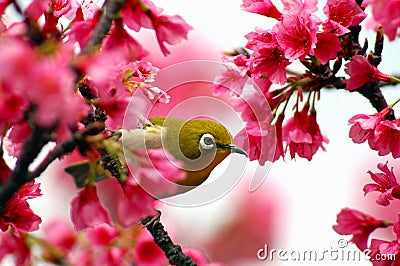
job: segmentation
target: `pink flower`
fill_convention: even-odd
[[[15,265],[32,265],[31,257],[31,253],[30,249],[26,240],[23,236],[19,236],[8,232],[0,232],[0,263],[6,255],[12,255]]]
[[[324,33],[317,33],[317,41],[316,46],[314,50],[314,53],[316,57],[320,62],[321,64],[325,64],[329,62],[328,61],[337,57],[337,53],[342,50],[341,49],[341,43],[339,39],[335,34],[327,32],[322,32]]]
[[[377,198],[376,203],[383,206],[387,206],[390,204],[390,200],[393,200],[392,192],[393,188],[399,186],[398,182],[393,172],[393,168],[389,170],[386,162],[385,166],[381,163],[377,165],[378,169],[383,173],[373,173],[370,171],[367,172],[370,174],[372,180],[377,183],[373,183],[365,185],[363,189],[365,195],[373,191],[377,191],[381,193]]]
[[[138,266],[146,266],[163,265],[167,264],[167,260],[163,252],[157,245],[151,235],[146,231],[141,231],[141,233],[137,239],[136,246],[134,250],[134,257],[136,262]]]
[[[129,266],[133,264],[131,262],[127,260],[126,256],[128,252],[127,248],[121,247],[112,247],[103,251],[97,256],[94,259],[93,266],[101,266],[105,265],[112,266]]]
[[[378,69],[369,62],[368,59],[363,56],[359,55],[354,55],[351,61],[345,65],[346,67],[345,71],[350,77],[346,82],[346,89],[351,91],[357,89],[363,85],[369,82],[373,82],[381,80],[381,81],[390,82],[390,75],[385,74],[381,73]]]
[[[180,181],[186,179],[186,173],[182,170],[184,166],[182,161],[176,160],[168,151],[161,148],[157,149],[141,150],[131,150],[126,145],[125,150],[128,152],[132,152],[131,157],[135,160],[129,163],[128,164],[129,169],[138,184],[154,197],[158,198],[177,193],[178,188],[176,184]],[[129,132],[125,133],[129,135]]]
[[[277,33],[276,37],[279,44],[281,48],[284,52],[285,57],[290,61],[293,61],[299,58],[302,59],[308,54],[310,55],[314,55],[314,50],[316,46],[317,40],[316,34],[317,28],[317,23],[313,17],[305,12],[298,13],[300,14],[285,13],[282,17],[282,21],[277,24]]]
[[[65,221],[59,220],[61,221],[54,221],[49,223],[45,225],[44,230],[44,239],[51,244],[62,250],[66,254],[71,251],[74,246],[78,240],[77,236],[69,224]]]
[[[74,224],[77,231],[79,231],[89,227],[93,227],[100,224],[106,223],[111,225],[112,223],[111,219],[108,212],[100,202],[99,198],[98,198],[95,185],[88,185],[81,189],[71,202],[71,219]]]
[[[72,44],[78,43],[81,49],[82,49],[86,46],[92,35],[94,31],[94,29],[98,22],[101,14],[101,12],[97,12],[92,18],[89,18],[85,20],[81,20],[84,19],[80,17],[76,17],[74,21],[71,24],[70,30],[66,31],[65,35],[68,37],[67,43],[68,42],[74,43]]]
[[[238,113],[240,111],[242,120],[246,123],[246,127],[237,134],[234,138],[235,143],[246,151],[250,160],[258,160],[260,165],[264,165],[266,161],[272,161],[274,148],[270,148],[275,146],[275,138],[274,129],[271,123],[273,118],[269,108],[268,102],[264,95],[257,91],[243,93],[241,97],[230,103]]]
[[[140,27],[148,28],[152,28],[152,22],[151,17],[147,14],[151,13],[153,16],[157,16],[162,13],[162,9],[154,5],[151,1],[145,0],[140,1],[134,0],[127,0],[121,10],[122,17],[125,24],[131,29],[137,32],[142,28]]]
[[[210,263],[208,259],[201,251],[193,248],[185,247],[183,250],[184,254],[190,256],[195,263],[199,266],[223,266],[223,264],[219,263]]]
[[[240,55],[233,59],[231,63],[230,61],[224,63],[226,70],[219,74],[215,79],[212,87],[214,96],[221,96],[228,91],[230,96],[239,95],[242,93],[243,88],[248,80],[247,71],[247,67],[239,67],[234,63],[236,59],[240,57],[239,61],[240,60],[246,60],[244,55]]]
[[[39,225],[42,221],[40,217],[31,210],[27,200],[35,198],[41,196],[40,189],[40,184],[36,184],[32,181],[27,183],[20,188],[7,203],[3,211],[0,215],[0,229],[3,231],[7,231],[10,226],[12,227],[14,231],[18,234],[19,231],[24,232],[29,232],[34,231],[39,229]]]
[[[107,50],[112,49],[122,49],[122,52],[125,56],[127,61],[132,61],[139,60],[148,55],[148,52],[125,30],[121,19],[114,20],[114,21],[110,31],[109,35],[104,38],[103,42],[102,47]]]
[[[0,53],[0,65],[5,67],[0,68],[0,122],[5,121],[13,123],[22,120],[24,111],[29,105],[29,101],[26,92],[26,88],[30,86],[28,77],[35,65],[37,60],[37,55],[33,49],[25,42],[16,38],[2,36],[0,39],[0,51],[8,51],[6,52]]]
[[[275,83],[283,84],[287,81],[286,72],[286,68],[289,64],[289,61],[285,58],[284,53],[278,45],[273,48],[262,48],[258,50],[253,54],[249,60],[249,69],[251,73],[252,77],[257,79],[263,76],[267,77],[271,81]]]
[[[87,237],[89,241],[94,247],[99,248],[109,245],[113,240],[117,239],[117,238],[119,234],[118,230],[114,227],[106,223],[104,223],[91,228],[88,228],[87,233]]]
[[[246,127],[239,132],[234,138],[235,144],[244,149],[249,157],[250,161],[257,160],[260,165],[264,165],[266,161],[270,160],[271,161],[273,156],[274,155],[270,153],[274,150],[270,148],[274,141],[271,134],[265,133],[264,135],[258,134],[251,134],[251,132],[255,132],[257,130],[261,131],[259,127],[251,128],[253,127]]]
[[[377,126],[375,131],[374,142],[374,147],[370,147],[380,152],[377,153],[381,156],[386,155],[391,151],[393,158],[400,158],[400,119],[397,119],[393,121],[385,120],[380,122]]]
[[[23,112],[29,105],[27,97],[21,92],[12,87],[12,85],[5,82],[0,82],[0,95],[3,97],[0,97],[0,121],[5,121],[13,123],[19,121],[23,118]]]
[[[164,42],[169,43],[167,44],[173,45],[177,44],[183,40],[183,39],[187,39],[187,35],[189,31],[193,29],[192,27],[185,22],[183,18],[178,15],[171,16],[161,15],[159,16],[153,16],[152,21],[153,27],[156,32],[156,36],[160,47],[163,54],[167,55],[170,53],[164,44]]]
[[[251,75],[251,77],[255,79],[266,78],[275,83],[283,84],[287,81],[286,74],[286,68],[289,64],[289,61],[285,58],[283,49],[280,46],[277,41],[276,32],[269,30],[256,29],[256,31],[250,33],[245,36],[248,41],[245,47],[254,51],[254,52],[248,61],[248,69]]]
[[[137,224],[140,220],[149,216],[153,216],[157,214],[153,207],[155,199],[145,191],[137,184],[133,178],[129,178],[127,181],[122,184],[124,195],[118,199],[117,206],[117,212],[118,220],[121,225],[126,227]]]
[[[398,213],[398,220],[393,226],[393,231],[396,235],[397,239],[393,241],[388,241],[377,239],[372,239],[369,249],[373,252],[370,255],[372,264],[375,266],[397,266],[399,261],[400,251],[400,245],[399,241],[400,237],[400,216]]]
[[[15,124],[11,129],[11,130],[5,140],[5,147],[8,152],[10,156],[18,157],[23,147],[23,145],[28,137],[29,137],[31,133],[31,129],[28,122],[27,121],[23,121],[22,123]]]
[[[368,115],[360,114],[353,116],[348,122],[352,125],[350,129],[349,134],[350,138],[352,139],[354,143],[364,143],[367,139],[371,147],[375,147],[374,140],[375,133],[374,133],[377,126],[387,115],[390,112],[390,108],[385,108],[380,112],[372,115]]]
[[[288,13],[297,14],[304,12],[307,14],[311,14],[317,11],[318,9],[317,5],[318,1],[316,0],[282,0],[282,2],[284,6],[284,12]]]
[[[285,156],[285,152],[283,147],[282,128],[282,124],[284,119],[284,115],[283,114],[279,114],[275,124],[276,136],[275,140],[276,144],[275,150],[274,157],[273,161],[277,161],[280,157],[284,158]]]
[[[324,30],[331,32],[336,29],[336,32],[339,36],[349,32],[348,27],[353,26],[359,25],[367,16],[360,7],[354,0],[328,0],[327,3],[323,9],[328,18],[326,22],[323,23],[323,25],[326,29]]]
[[[75,2],[75,0],[51,0],[49,4],[55,17],[60,17],[68,13],[72,10],[73,6],[72,2]]]
[[[145,0],[140,1],[132,0],[128,0],[121,10],[122,18],[125,24],[132,30],[139,31],[141,27],[153,29],[156,31],[156,36],[160,47],[163,54],[166,55],[170,53],[163,43],[165,42],[172,45],[178,44],[182,40],[187,38],[188,31],[193,29],[178,15],[173,16],[161,15],[162,9],[155,6],[152,2]]]
[[[387,227],[389,224],[382,220],[378,220],[373,217],[356,210],[348,208],[344,208],[337,216],[337,223],[339,224],[333,226],[333,228],[338,234],[345,235],[353,235],[353,238],[351,240],[360,250],[364,250],[367,248],[367,244],[369,236],[375,229],[382,227]]]
[[[376,0],[367,0],[362,2],[362,6],[365,7],[370,6],[372,9],[372,17],[370,21],[370,25],[376,28],[379,24],[382,25],[383,32],[388,36],[391,41],[395,40],[396,37],[398,37],[398,29],[400,26],[400,3],[395,0],[382,1]]]
[[[74,87],[75,75],[70,67],[63,59],[53,60],[49,58],[45,58],[34,67],[31,79],[31,85],[28,93],[31,100],[36,107],[35,113],[36,121],[41,127],[50,127],[54,125],[58,122],[63,121],[69,126],[73,127],[81,119],[86,115],[89,110],[82,97],[74,93]]]
[[[391,242],[383,240],[377,239],[372,239],[370,245],[369,250],[371,250],[371,254],[369,254],[370,258],[370,260],[373,266],[398,266],[398,259],[400,255],[400,245],[398,241],[398,240],[391,241]],[[384,260],[383,258],[388,258]],[[390,258],[395,258],[393,259],[388,259]]]
[[[280,13],[270,0],[243,0],[242,8],[247,11],[253,13],[255,13],[280,20],[282,14]]]
[[[128,97],[116,97],[100,98],[97,103],[97,106],[106,112],[107,115],[109,116],[106,122],[106,124],[109,128],[110,129],[117,129],[121,127],[122,127],[124,118],[125,112],[130,100],[130,97],[126,96]]]
[[[48,9],[49,11],[50,5],[49,5],[50,0],[33,0],[27,8],[26,7],[25,14],[29,17],[34,21],[37,21],[41,15],[43,15]]]
[[[316,120],[316,112],[311,110],[311,114],[308,114],[309,105],[305,105],[301,112],[296,111],[293,117],[288,120],[284,126],[282,132],[283,140],[287,142],[287,146],[286,149],[289,148],[290,154],[292,159],[294,158],[296,153],[301,157],[310,160],[312,159],[312,157],[320,147],[325,150],[323,143],[328,143],[328,139],[320,132],[319,126]]]

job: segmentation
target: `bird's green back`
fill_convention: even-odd
[[[150,122],[155,125],[164,127],[166,136],[162,138],[164,142],[163,144],[168,150],[168,151],[178,159],[182,159],[182,156],[192,160],[200,157],[201,153],[199,146],[199,141],[202,135],[207,133],[214,136],[216,144],[223,146],[224,145],[228,145],[232,143],[232,137],[226,128],[219,123],[211,120],[193,120],[185,121],[180,119],[156,117],[157,118],[149,118]]]

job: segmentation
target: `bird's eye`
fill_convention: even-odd
[[[203,134],[200,140],[200,146],[203,150],[207,150],[211,149],[215,147],[215,143],[214,138],[211,134]]]

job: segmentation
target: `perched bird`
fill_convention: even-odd
[[[161,148],[165,148],[178,160],[183,161],[184,165],[184,169],[187,173],[186,179],[180,181],[179,185],[194,187],[199,185],[205,181],[209,176],[212,170],[220,163],[231,153],[239,153],[247,156],[246,152],[242,149],[234,144],[232,137],[228,130],[221,124],[212,120],[191,120],[187,121],[174,118],[163,118],[159,117],[148,119],[151,123],[141,128],[130,130],[121,129],[123,148],[129,150],[139,150]],[[67,172],[76,177],[79,170],[82,174],[83,167],[82,163],[65,168]],[[180,194],[186,190],[181,190]],[[88,166],[85,167],[89,170]]]
[[[152,125],[147,125],[141,133],[134,131],[123,131],[124,147],[135,149],[147,149],[165,147],[176,159],[184,162],[184,169],[187,173],[187,178],[178,184],[188,186],[197,186],[204,182],[208,177],[213,169],[227,157],[231,153],[239,153],[247,156],[246,152],[239,147],[233,144],[232,136],[226,128],[221,124],[212,120],[192,120],[186,121],[174,118],[159,118],[149,118]]]

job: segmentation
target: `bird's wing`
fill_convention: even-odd
[[[159,148],[162,147],[161,132],[162,134],[162,127],[156,126],[148,127],[142,129],[126,130],[124,129],[122,130],[123,147],[132,150],[139,150]]]

